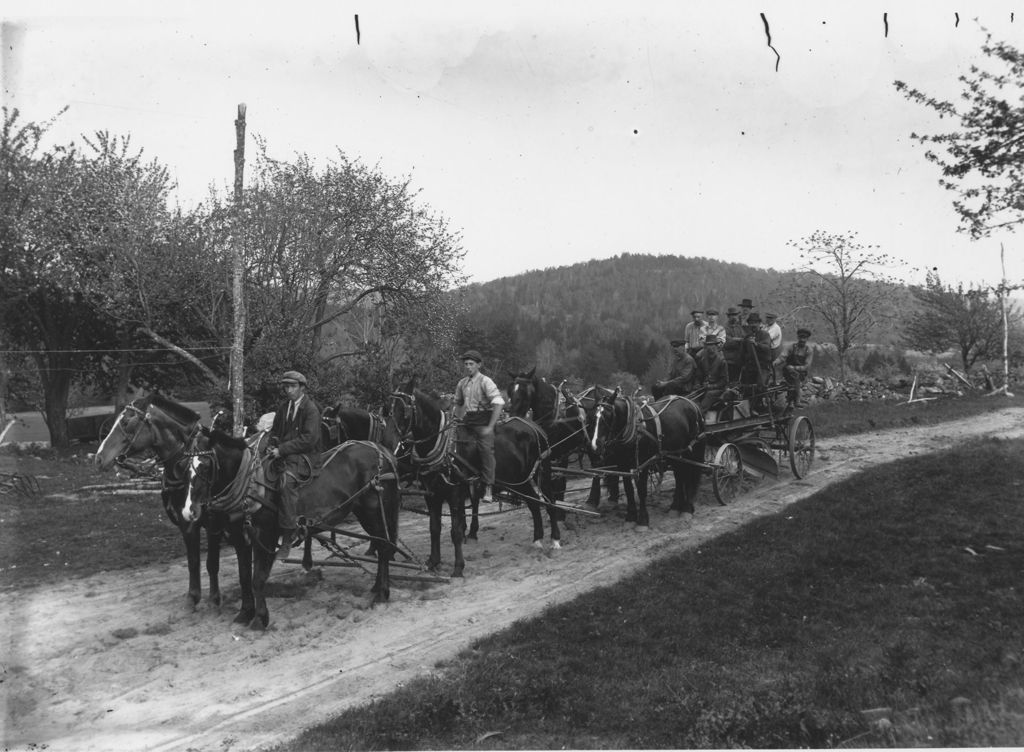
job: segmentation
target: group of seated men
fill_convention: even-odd
[[[652,393],[656,399],[669,394],[688,395],[704,387],[699,405],[705,413],[719,402],[726,390],[740,385],[740,392],[749,395],[762,391],[765,387],[777,383],[776,367],[781,366],[788,386],[786,399],[795,407],[801,407],[801,387],[808,374],[814,351],[806,342],[812,332],[803,326],[797,330],[798,341],[782,352],[782,332],[775,313],[767,313],[763,322],[747,298],[740,305],[727,310],[727,322],[723,326],[717,323],[718,310],[692,311],[693,321],[685,326],[684,339],[671,341],[676,356],[667,380],[656,382],[652,387]]]

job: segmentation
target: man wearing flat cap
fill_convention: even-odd
[[[454,401],[454,416],[460,420],[457,435],[457,448],[461,452],[470,445],[476,446],[480,457],[481,479],[485,486],[483,501],[488,502],[493,500],[493,487],[495,479],[494,430],[505,404],[500,391],[492,379],[480,372],[482,357],[477,350],[468,350],[461,355],[466,375],[456,386]]]
[[[787,402],[795,407],[803,407],[804,403],[801,400],[802,385],[807,379],[813,360],[813,348],[806,342],[812,333],[807,327],[802,327],[797,330],[798,341],[789,347],[783,355],[779,356],[775,363],[783,366],[783,375],[788,386],[787,395]]]
[[[280,384],[287,397],[277,408],[270,434],[271,448],[268,453],[275,460],[279,470],[278,482],[279,518],[282,542],[276,558],[283,559],[288,558],[297,526],[297,513],[300,482],[308,480],[315,468],[319,467],[321,448],[321,415],[319,407],[306,393],[307,380],[304,375],[296,371],[287,371],[281,377]]]
[[[682,340],[673,340],[671,343],[675,357],[674,361],[670,368],[667,380],[655,382],[652,386],[651,390],[655,400],[667,395],[686,395],[695,390],[699,384],[698,375],[698,368],[696,362],[686,349],[686,342]]]
[[[695,359],[703,346],[703,341],[707,324],[704,320],[704,310],[691,310],[692,321],[686,324],[684,328],[683,338],[686,343],[687,352]]]

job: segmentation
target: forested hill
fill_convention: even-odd
[[[540,374],[555,377],[576,376],[589,381],[607,380],[614,372],[627,372],[643,379],[661,370],[661,361],[667,366],[669,340],[681,337],[691,309],[718,308],[724,324],[726,308],[750,297],[761,312],[777,286],[781,272],[701,257],[663,256],[624,254],[613,258],[536,271],[463,288],[466,311],[460,345],[480,347],[497,367],[514,370],[536,365]]]

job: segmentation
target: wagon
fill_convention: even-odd
[[[744,476],[758,478],[768,475],[778,478],[781,463],[787,459],[794,478],[801,479],[809,473],[815,455],[815,436],[812,423],[806,415],[797,414],[785,403],[786,385],[769,387],[748,398],[740,397],[727,401],[717,415],[706,414],[705,434],[707,445],[705,460],[701,465],[711,476],[714,494],[720,504],[727,504],[742,492]]]

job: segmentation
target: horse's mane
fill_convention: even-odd
[[[217,445],[240,450],[245,450],[249,446],[244,438],[234,436],[219,429],[211,429],[204,434],[209,438],[211,445]]]
[[[153,393],[146,398],[148,402],[168,414],[179,423],[186,424],[194,423],[200,421],[200,416],[197,412],[182,404],[174,401],[158,393]]]

